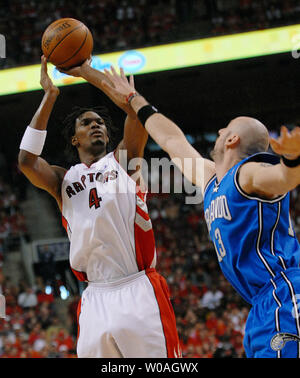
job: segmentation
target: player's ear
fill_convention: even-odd
[[[73,137],[72,135],[71,142],[72,146],[73,146],[77,147],[79,144],[78,140],[75,134]]]
[[[225,146],[229,148],[236,148],[240,143],[240,137],[238,135],[234,134],[230,136],[226,139],[225,144]]]

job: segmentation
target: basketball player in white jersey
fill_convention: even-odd
[[[148,135],[130,111],[130,106],[123,108],[128,113],[125,123],[123,140],[113,152],[107,154],[107,145],[109,141],[107,126],[102,116],[93,111],[85,111],[77,116],[74,122],[70,142],[77,150],[81,162],[67,170],[61,167],[51,165],[40,157],[45,140],[47,123],[59,92],[48,76],[46,59],[42,56],[41,75],[41,85],[45,92],[43,99],[22,139],[19,155],[19,167],[33,185],[45,190],[55,198],[62,213],[62,219],[70,240],[70,265],[77,278],[88,282],[88,287],[84,290],[78,309],[78,330],[77,351],[78,357],[129,358],[137,357],[152,358],[177,357],[181,356],[174,313],[169,297],[166,281],[155,270],[156,255],[153,231],[146,204],[146,194],[126,171],[126,166],[121,166],[119,162],[121,150],[126,150],[128,160],[136,157],[141,159]],[[92,85],[99,86],[105,75],[88,66],[86,78]]]

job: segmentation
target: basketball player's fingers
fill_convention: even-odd
[[[279,131],[281,131],[281,135],[280,135],[282,139],[284,139],[288,138],[289,134],[289,132],[287,128],[285,127],[287,126],[281,126],[281,130]]]
[[[113,88],[111,84],[110,86],[110,83],[106,80],[101,80],[101,86],[106,90],[112,90]]]
[[[112,77],[113,76],[115,78],[119,78],[119,76],[116,71],[114,67],[115,66],[111,66]]]
[[[41,67],[43,71],[47,72],[47,61],[44,55],[42,55],[41,60]]]
[[[130,85],[133,89],[135,87],[134,80],[134,76],[132,75],[130,75],[129,80]]]
[[[113,82],[112,84],[111,84],[106,81],[108,80],[102,80],[101,83],[101,87],[104,93],[113,100],[113,99],[117,98],[119,94],[118,91],[115,90]]]
[[[275,153],[280,154],[281,152],[281,146],[280,141],[279,143],[276,139],[272,138],[271,137],[269,141],[272,148]]]
[[[296,136],[300,135],[300,127],[296,126],[298,127],[296,127],[291,131],[291,135]]]
[[[91,54],[87,60],[87,64],[90,65],[91,65],[92,60],[92,56]]]
[[[105,74],[112,82],[113,80],[113,76],[110,72],[109,70],[105,69],[104,70]]]
[[[124,74],[124,70],[121,66],[120,69],[120,75],[122,78],[122,79],[127,81],[125,73]]]

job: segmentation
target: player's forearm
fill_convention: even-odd
[[[186,139],[181,129],[173,122],[161,113],[157,113],[148,118],[144,126],[146,130],[158,145],[172,157],[174,150],[173,146]],[[131,106],[135,112],[137,114],[140,109],[144,106],[149,104],[145,98],[141,96],[135,96],[131,102]]]
[[[30,123],[29,127],[33,129],[37,130],[37,132],[45,132],[50,116],[58,95],[58,91],[46,91],[40,105],[33,117]],[[20,149],[18,157],[18,161],[19,167],[21,171],[29,167],[33,167],[36,163],[38,158],[38,155],[21,148],[23,146],[20,146]]]
[[[57,92],[50,91],[45,93],[40,105],[33,117],[30,123],[30,127],[31,127],[38,130],[46,130],[48,122],[49,119],[58,95]]]
[[[124,130],[124,135],[123,140],[125,148],[127,149],[128,159],[131,159],[137,157],[142,157],[144,153],[144,149],[146,145],[148,137],[148,134],[139,121],[137,117],[133,117],[128,114],[125,121]]]

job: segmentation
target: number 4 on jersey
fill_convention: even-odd
[[[96,210],[97,209],[100,207],[100,203],[102,200],[102,198],[98,196],[96,188],[92,188],[90,191],[89,196],[89,206],[91,209],[94,205]]]

